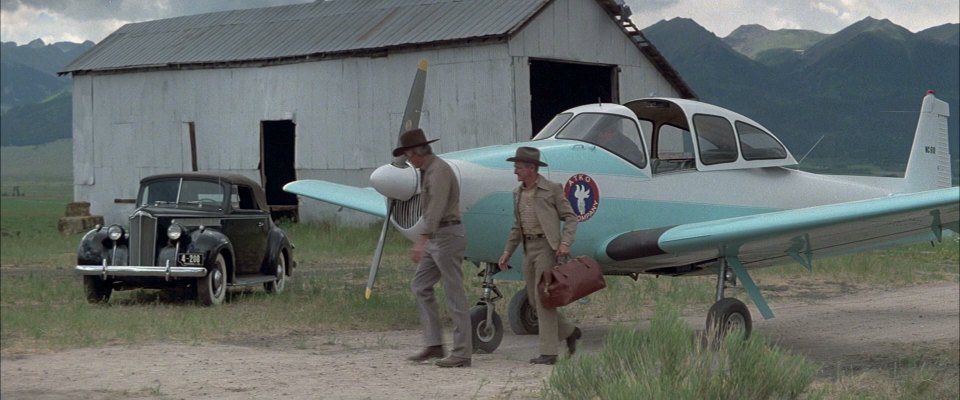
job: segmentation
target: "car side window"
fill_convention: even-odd
[[[260,210],[256,203],[253,192],[250,187],[240,186],[236,186],[235,191],[238,198],[238,209],[243,210]]]

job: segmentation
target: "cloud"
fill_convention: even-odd
[[[4,41],[15,41],[22,44],[41,37],[46,42],[66,41],[81,42],[86,39],[98,42],[124,24],[180,16],[239,9],[266,7],[289,4],[309,2],[311,0],[0,0],[0,38]]]
[[[738,27],[747,24],[759,24],[771,29],[808,29],[831,34],[867,16],[879,19],[886,18],[915,32],[927,28],[960,20],[960,10],[957,6],[957,0],[928,0],[921,2],[894,0],[625,0],[633,10],[632,20],[643,29],[661,20],[679,17],[691,18],[719,36],[725,36]],[[98,42],[121,26],[127,23],[221,11],[309,2],[311,0],[0,0],[0,40],[24,44],[39,37],[46,42],[91,40]]]

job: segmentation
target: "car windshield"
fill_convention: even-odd
[[[189,180],[181,178],[155,181],[145,185],[142,189],[138,206],[154,205],[158,206],[167,205],[180,206],[185,205],[201,207],[212,207],[221,208],[224,200],[224,194],[222,186],[215,182],[196,180]]]

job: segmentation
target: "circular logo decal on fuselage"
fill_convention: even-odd
[[[575,174],[568,179],[564,186],[564,190],[565,194],[580,222],[590,219],[598,209],[600,197],[599,187],[594,179],[588,175],[584,174]]]

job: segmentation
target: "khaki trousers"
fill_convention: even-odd
[[[566,338],[573,333],[575,326],[568,321],[556,308],[544,308],[539,298],[537,288],[543,271],[556,266],[556,254],[544,237],[536,239],[524,241],[524,252],[523,271],[529,300],[535,305],[538,318],[539,332],[539,346],[541,355],[558,355],[558,342]]]
[[[419,308],[424,337],[425,346],[442,345],[442,333],[438,307],[434,294],[434,285],[442,279],[445,292],[446,306],[454,324],[452,356],[467,359],[471,358],[473,350],[470,319],[468,312],[469,305],[466,298],[463,280],[464,275],[462,270],[463,256],[467,244],[463,224],[458,224],[438,229],[433,238],[427,241],[424,254],[412,279],[411,286]]]

